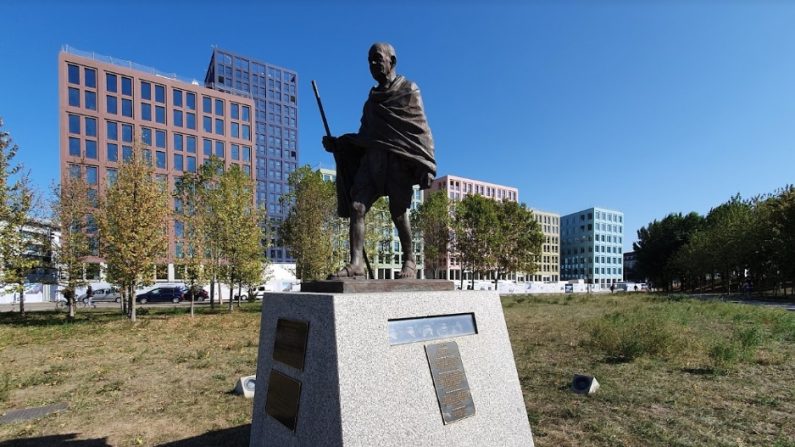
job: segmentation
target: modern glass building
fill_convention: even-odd
[[[557,282],[560,278],[560,215],[556,213],[532,209],[533,215],[544,235],[544,242],[542,246],[542,253],[539,257],[538,262],[538,270],[528,279],[533,281],[544,282]]]
[[[254,130],[257,190],[257,204],[267,209],[273,230],[285,219],[287,210],[279,204],[279,197],[287,191],[287,182],[289,174],[296,169],[299,159],[298,132],[297,72],[217,48],[213,52],[205,78],[205,87],[252,99],[255,105]],[[272,237],[268,257],[276,263],[293,262],[285,247],[279,247],[275,232],[271,230]]]
[[[623,212],[600,208],[591,208],[562,216],[561,221],[561,280],[574,280],[581,279],[590,284],[609,285],[623,280]]]

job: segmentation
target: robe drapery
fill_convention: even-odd
[[[419,89],[417,85],[402,76],[398,76],[386,89],[372,88],[363,109],[359,133],[342,135],[337,141],[337,147],[334,155],[337,167],[336,185],[338,202],[338,216],[343,217],[350,217],[351,196],[350,191],[361,162],[367,151],[385,151],[398,156],[390,158],[400,160],[408,164],[406,171],[413,175],[409,183],[422,185],[422,181],[429,173],[435,177],[436,169],[433,138],[427,122]]]

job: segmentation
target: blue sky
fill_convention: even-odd
[[[622,210],[625,215],[625,249],[629,250],[637,229],[671,212],[705,212],[739,192],[745,197],[770,192],[795,180],[795,3],[782,2],[478,1],[339,2],[177,1],[65,1],[7,0],[3,2],[4,25],[0,42],[0,115],[21,150],[20,159],[29,168],[34,182],[43,191],[58,175],[57,54],[63,44],[203,80],[213,45],[296,70],[299,74],[299,139],[301,164],[334,166],[320,144],[323,131],[309,82],[317,79],[333,133],[355,132],[371,81],[366,64],[366,51],[373,41],[389,41],[398,51],[398,71],[420,85],[435,141],[439,175],[457,175],[518,187],[521,201],[532,207],[565,214],[593,206]]]

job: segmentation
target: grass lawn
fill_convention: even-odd
[[[745,305],[637,295],[513,296],[502,299],[536,446],[762,446],[795,447],[795,312]],[[143,316],[134,326],[110,309],[81,310],[75,323],[65,323],[63,312],[35,312],[22,322],[16,314],[0,314],[0,412],[67,401],[69,410],[36,420],[0,425],[0,447],[15,445],[126,446],[247,446],[252,402],[230,393],[238,376],[255,373],[260,305],[254,302],[231,314],[202,312],[192,319],[182,310],[164,306]],[[584,398],[567,390],[573,373],[595,374],[602,387],[595,395]]]

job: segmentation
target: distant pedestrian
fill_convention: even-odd
[[[615,284],[611,284],[610,288],[611,294],[614,293],[615,289]]]
[[[636,285],[638,284],[634,285],[634,291],[637,292],[638,290],[638,286]]]
[[[94,306],[93,301],[93,290],[91,285],[88,285],[88,287],[86,291],[86,295],[87,305],[92,307]]]

